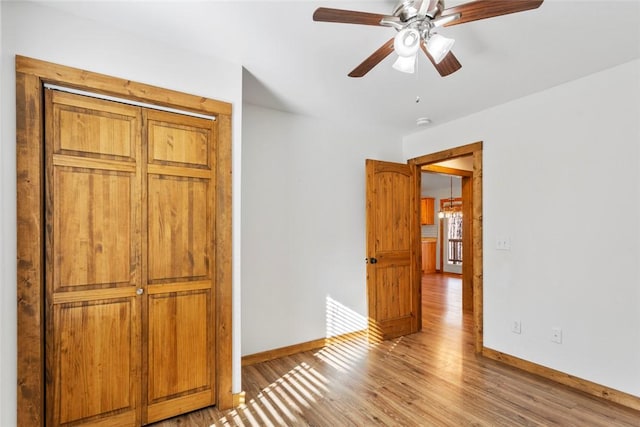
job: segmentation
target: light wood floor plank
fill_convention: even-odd
[[[349,341],[333,343],[325,348],[243,367],[243,389],[246,393],[246,403],[235,409],[223,412],[210,408],[154,424],[155,427],[264,426],[566,426],[608,427],[613,426],[640,427],[640,412],[592,397],[556,383],[476,355],[474,349],[471,314],[461,312],[461,279],[451,276],[436,274],[423,277],[423,332],[377,344],[369,344],[365,336],[358,336]]]

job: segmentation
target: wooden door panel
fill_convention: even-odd
[[[156,294],[149,297],[149,315],[150,323],[148,372],[149,372],[148,398],[150,415],[149,421],[155,420],[154,412],[163,412],[162,406],[173,407],[176,403],[169,400],[203,392],[208,395],[207,401],[211,400],[212,380],[212,365],[208,362],[213,360],[213,346],[210,321],[211,289],[184,292]],[[201,403],[196,401],[191,408],[197,409]],[[189,403],[183,402],[183,406]]]
[[[133,106],[90,98],[56,91],[52,94],[54,105],[53,112],[55,121],[59,126],[56,130],[55,145],[54,149],[56,153],[68,151],[79,153],[98,155],[102,157],[109,156],[115,156],[127,158],[135,158],[135,142],[138,123],[136,118],[139,113],[139,108]]]
[[[54,425],[76,422],[86,423],[113,416],[135,422],[138,403],[137,387],[131,377],[131,372],[138,370],[139,350],[139,337],[133,327],[138,321],[137,306],[134,295],[129,298],[58,304],[54,309],[53,321],[57,328],[56,338],[53,344],[53,351],[55,355],[56,375],[52,382],[55,392],[54,401],[60,404],[54,408]]]
[[[184,116],[177,118],[175,114],[156,111],[147,112],[148,120],[149,163],[157,163],[172,164],[200,168],[210,168],[211,152],[213,137],[211,130],[211,120]]]
[[[418,209],[419,205],[416,176],[414,169],[410,165],[367,160],[366,164],[367,178],[367,254],[369,261],[367,268],[367,291],[368,295],[370,336],[375,339],[387,339],[419,331],[419,296],[420,274],[419,241],[417,240],[419,223]]]
[[[54,169],[54,187],[61,190],[56,192],[54,207],[53,250],[55,254],[54,263],[54,286],[56,291],[61,290],[79,289],[81,287],[130,286],[136,268],[135,249],[131,247],[135,240],[131,207],[133,203],[132,196],[136,186],[135,177],[130,174],[111,171],[73,168],[59,166]]]
[[[209,252],[211,235],[211,228],[208,221],[209,189],[209,180],[182,177],[150,175],[148,181],[148,247],[149,283],[165,280],[191,280],[211,277]]]
[[[411,175],[405,175],[406,171],[399,172],[396,168],[386,166],[375,172],[373,185],[377,190],[377,197],[380,202],[372,206],[375,224],[393,227],[393,233],[378,233],[376,240],[376,251],[385,251],[406,250],[410,245],[411,239],[409,223],[410,217],[407,203],[410,199]]]
[[[394,319],[403,318],[412,315],[410,277],[410,266],[407,261],[404,265],[393,265],[388,267],[378,266],[376,276],[377,298],[387,303],[377,305],[376,319],[382,323]]]

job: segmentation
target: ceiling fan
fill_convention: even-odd
[[[356,11],[320,7],[313,14],[314,21],[393,27],[399,32],[347,75],[351,77],[361,77],[365,75],[392,52],[396,51],[398,58],[392,67],[404,72],[413,73],[418,50],[422,50],[442,77],[453,73],[461,68],[461,64],[450,50],[454,40],[440,35],[435,30],[440,27],[452,26],[469,22],[538,8],[544,0],[479,0],[448,8],[444,8],[444,0],[400,0],[391,15],[386,15]]]

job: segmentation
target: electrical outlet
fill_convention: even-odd
[[[552,327],[552,330],[551,341],[559,344],[562,343],[562,329],[559,327]]]
[[[510,238],[508,237],[503,236],[496,239],[496,249],[499,250],[506,250],[506,251],[510,250]]]
[[[521,334],[521,322],[518,320],[514,320],[512,323],[512,327],[511,329],[513,333],[517,334]]]

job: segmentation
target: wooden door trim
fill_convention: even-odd
[[[473,157],[473,169],[470,179],[472,180],[471,195],[472,218],[471,223],[472,231],[469,242],[463,237],[463,246],[471,244],[472,250],[472,264],[473,276],[472,280],[473,292],[473,314],[475,349],[476,353],[482,353],[484,344],[483,343],[483,243],[482,238],[483,232],[482,207],[482,170],[483,166],[482,157],[482,141],[421,156],[408,160],[409,164],[415,166],[420,172],[423,166],[470,155]]]
[[[464,177],[471,177],[473,172],[471,171],[460,169],[440,166],[438,165],[425,165],[421,167],[421,171],[426,172],[446,174]]]
[[[18,335],[17,374],[17,421],[20,426],[43,426],[45,418],[44,297],[44,151],[44,112],[43,89],[45,83],[63,85],[72,88],[215,116],[218,121],[219,136],[217,149],[216,198],[215,279],[217,284],[215,294],[215,310],[217,314],[216,337],[217,406],[222,410],[233,406],[232,376],[232,167],[231,104],[122,79],[16,55],[15,63],[16,73],[17,257],[17,321]]]
[[[473,250],[473,246],[467,243],[466,247],[464,237],[465,229],[473,237],[473,181],[472,177],[463,176],[461,179],[461,192],[463,203],[462,209],[463,215],[463,259],[474,260]],[[473,287],[473,272],[474,270],[473,263],[462,262],[463,291],[463,299],[462,304],[463,310],[474,312],[473,297],[475,294]]]
[[[15,61],[16,65],[16,71],[23,74],[37,76],[45,83],[65,86],[72,89],[76,89],[136,101],[202,114],[219,115],[231,115],[233,107],[230,103],[219,101],[146,84],[65,66],[22,56],[16,55]]]

